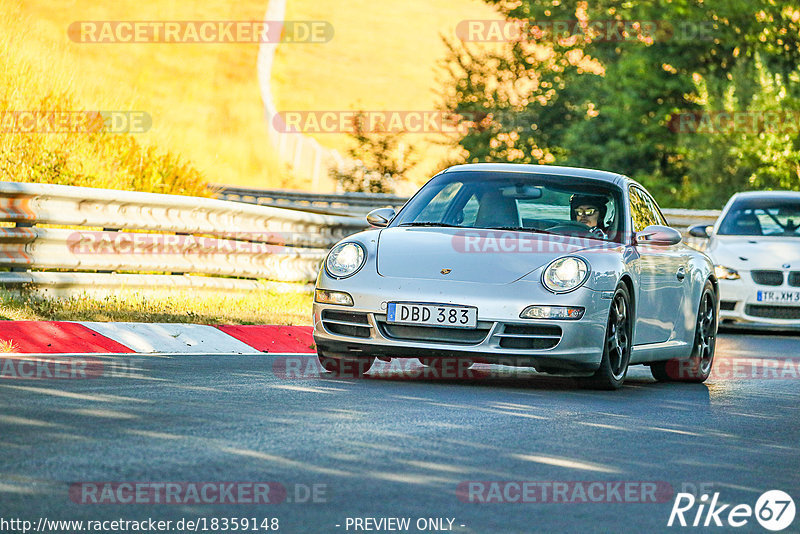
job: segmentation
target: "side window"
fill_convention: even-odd
[[[654,218],[659,222],[655,223],[664,226],[669,226],[668,222],[667,222],[654,199],[648,194],[644,193],[645,199],[652,213]]]
[[[651,225],[668,225],[662,216],[655,203],[646,193],[633,186],[630,190],[630,208],[634,231],[638,232]]]
[[[470,227],[474,226],[476,221],[479,207],[479,203],[475,194],[472,194],[462,209],[462,215],[463,219],[457,224]]]
[[[416,221],[433,222],[442,222],[446,212],[451,203],[464,184],[460,182],[452,182],[439,191],[430,202],[415,219]]]

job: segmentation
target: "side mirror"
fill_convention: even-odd
[[[689,233],[692,237],[703,238],[709,238],[713,226],[702,225],[694,225],[689,228]]]
[[[636,244],[643,245],[666,246],[670,246],[678,244],[683,240],[680,232],[670,227],[658,225],[651,225],[636,234]]]
[[[396,214],[395,210],[392,208],[386,207],[388,208],[381,208],[373,210],[367,214],[366,219],[371,226],[378,227],[386,227]]]

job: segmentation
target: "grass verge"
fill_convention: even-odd
[[[49,0],[10,0],[0,3],[0,110],[119,110],[146,111],[152,118],[152,126],[147,132],[121,136],[102,136],[47,134],[0,135],[0,180],[35,181],[168,193],[203,195],[205,182],[262,187],[287,187],[289,178],[282,171],[269,144],[257,76],[258,43],[186,44],[116,43],[106,44],[73,42],[66,31],[74,21],[156,20],[262,20],[267,0],[245,0],[233,3],[223,0],[198,3],[145,0],[120,0],[111,4],[89,0],[71,0],[55,9]]]
[[[57,299],[43,299],[30,292],[22,295],[0,290],[0,320],[43,320],[119,322],[155,322],[209,324],[252,324],[311,325],[312,294],[303,292],[281,292],[266,290],[241,294],[206,292],[199,294],[195,291],[171,291],[164,295],[133,292],[104,297],[81,296]]]

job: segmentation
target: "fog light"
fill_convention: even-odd
[[[347,293],[338,291],[334,291],[319,289],[315,290],[315,301],[319,303],[332,304],[347,306],[353,306],[354,304],[352,297]]]
[[[522,311],[519,317],[530,319],[551,319],[574,320],[581,319],[584,313],[584,308],[580,307],[548,306],[529,306]]]

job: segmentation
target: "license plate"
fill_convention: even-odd
[[[437,304],[390,302],[387,308],[387,323],[429,326],[443,326],[455,328],[477,328],[477,308],[464,306]]]
[[[780,303],[800,303],[800,292],[792,291],[757,291],[757,302]]]

